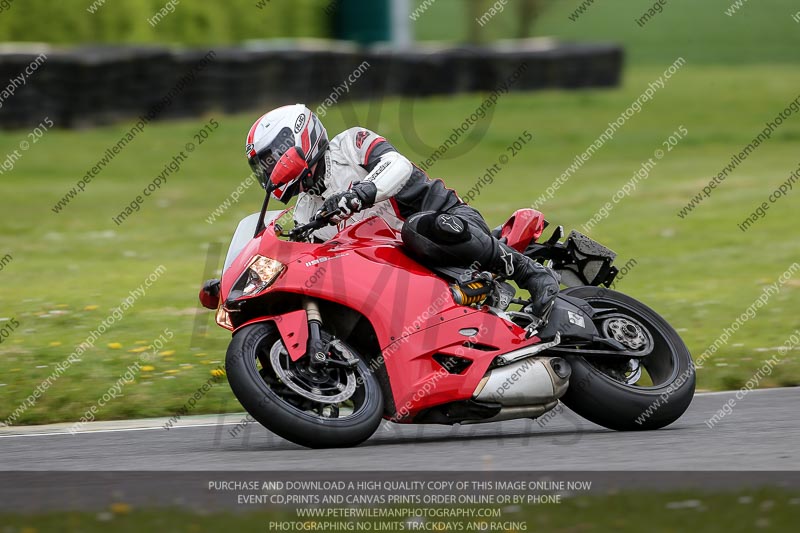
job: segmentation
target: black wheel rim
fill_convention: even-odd
[[[650,352],[642,358],[629,360],[616,357],[588,357],[584,359],[605,376],[622,385],[639,390],[658,390],[673,382],[678,375],[679,361],[663,327],[633,307],[615,299],[588,296],[582,298],[595,309],[605,309],[614,308],[616,312],[608,314],[602,314],[594,320],[598,330],[604,333],[615,328],[609,328],[608,321],[615,319],[622,320],[618,325],[621,337],[613,335],[614,340],[621,340],[624,345],[633,351]],[[626,339],[637,339],[632,344],[622,341]],[[639,335],[643,334],[644,340]]]
[[[322,368],[312,368],[309,357],[305,355],[296,362],[291,360],[282,340],[265,338],[256,347],[256,364],[258,372],[264,383],[284,404],[306,416],[327,421],[343,421],[357,417],[365,410],[366,396],[366,381],[364,373],[368,371],[363,363],[349,369],[334,365]],[[337,357],[336,352],[332,351],[329,355],[332,359]],[[330,338],[326,333],[322,340],[329,342]],[[350,350],[345,345],[339,345],[344,349]]]

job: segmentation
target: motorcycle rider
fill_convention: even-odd
[[[246,139],[246,153],[250,167],[265,189],[278,161],[289,150],[297,146],[310,169],[274,191],[272,196],[284,203],[299,194],[294,214],[296,224],[304,224],[319,216],[333,215],[330,220],[334,225],[315,231],[314,238],[328,240],[348,225],[375,215],[381,216],[389,225],[401,231],[403,243],[412,257],[431,267],[466,267],[478,265],[483,269],[510,279],[531,294],[531,312],[543,322],[559,289],[559,276],[552,270],[538,263],[496,239],[480,213],[465,203],[439,179],[433,180],[401,154],[383,137],[365,128],[351,128],[328,140],[327,132],[318,117],[303,104],[279,107],[263,115],[252,126]],[[218,305],[219,280],[208,280],[199,294],[204,306],[215,309]]]

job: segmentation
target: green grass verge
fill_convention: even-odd
[[[754,491],[710,494],[696,491],[657,493],[628,492],[605,496],[586,496],[564,499],[562,503],[505,508],[500,518],[485,521],[505,523],[504,527],[485,530],[506,532],[537,531],[560,532],[593,531],[640,532],[644,523],[648,532],[692,531],[714,533],[764,531],[794,531],[800,507],[798,493],[774,489],[760,489]],[[194,533],[232,530],[243,531],[271,531],[270,522],[296,523],[298,519],[294,512],[268,511],[248,513],[210,513],[194,514],[184,510],[165,509],[161,510],[134,509],[120,502],[105,511],[94,513],[52,513],[35,516],[0,514],[0,520],[9,530],[22,533],[71,532],[105,532],[111,529],[118,533],[137,532],[147,530]],[[453,528],[441,531],[472,531],[468,529],[458,529],[458,523],[466,527],[469,522],[456,519],[442,520]],[[371,531],[402,531],[396,527],[382,529],[372,521]],[[347,520],[333,519],[344,527],[333,531],[347,531]],[[304,520],[305,527],[312,528],[315,520]],[[405,531],[414,531],[406,525]],[[431,518],[428,522],[440,522]]]
[[[223,360],[229,334],[213,325],[206,337],[190,341],[197,311],[196,293],[202,278],[209,243],[225,243],[240,218],[258,209],[261,197],[255,186],[212,226],[205,220],[247,175],[241,144],[254,116],[215,116],[221,124],[154,196],[118,228],[112,220],[145,187],[208,120],[151,124],[59,215],[50,209],[131,125],[125,124],[79,132],[52,130],[22,155],[13,171],[2,175],[4,208],[0,215],[1,257],[9,253],[14,259],[0,270],[3,308],[0,318],[15,318],[20,325],[0,346],[4,369],[0,382],[0,421],[4,420],[158,264],[167,269],[156,284],[15,423],[75,421],[141,356],[137,352],[169,329],[175,335],[151,367],[122,388],[123,395],[100,409],[98,419],[169,415],[184,405]],[[797,259],[795,197],[784,198],[745,235],[735,227],[799,164],[800,117],[792,117],[687,219],[680,220],[675,213],[796,95],[800,74],[792,66],[702,67],[689,63],[542,208],[550,221],[579,229],[682,124],[689,135],[661,160],[644,182],[592,231],[592,236],[616,250],[622,264],[633,257],[638,263],[617,287],[657,309],[676,327],[696,356]],[[492,116],[480,122],[487,132],[477,144],[459,156],[437,162],[429,172],[464,194],[526,129],[536,136],[473,201],[492,224],[499,224],[516,208],[528,206],[661,72],[660,67],[631,69],[620,89],[504,95]],[[458,96],[409,102],[391,98],[382,103],[339,104],[325,119],[331,134],[358,123],[375,128],[416,161],[426,158],[431,150],[418,144],[403,123],[411,117],[418,135],[431,147],[444,141],[482,101],[478,96]],[[698,372],[700,389],[740,387],[797,327],[798,279],[793,279]],[[800,381],[800,365],[791,351],[759,386],[797,385]],[[239,408],[224,382],[197,401],[194,414]],[[0,157],[16,149],[25,132],[0,132]]]
[[[45,0],[5,0],[0,5],[0,33],[3,41],[27,41],[60,44],[107,43],[122,44],[178,44],[207,47],[211,44],[232,44],[251,39],[300,38],[307,37],[325,38],[330,36],[330,23],[325,12],[330,0],[294,0],[290,2],[266,0],[228,0],[224,3],[157,0],[63,0],[56,2]],[[49,18],[48,25],[40,22]]]
[[[542,0],[547,6],[531,30],[535,36],[555,37],[560,40],[594,42],[598,41],[615,42],[624,45],[627,55],[633,63],[670,63],[677,55],[691,55],[695,62],[733,64],[795,62],[799,61],[800,25],[791,18],[800,8],[794,0],[747,1],[735,15],[729,16],[724,13],[735,0],[669,0],[660,12],[640,27],[636,21],[656,2],[632,0],[595,1],[574,21],[569,18],[584,0]],[[469,25],[477,26],[463,0],[436,0],[413,24],[417,37],[422,40],[447,41],[463,41],[467,39]],[[509,38],[517,35],[519,5],[516,0],[509,0],[506,9],[486,22],[481,31],[485,40]],[[483,0],[482,7],[487,10],[495,4],[495,0]],[[424,0],[416,0],[415,6],[423,5]]]

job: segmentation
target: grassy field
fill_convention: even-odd
[[[507,527],[491,529],[486,531],[546,531],[550,532],[601,531],[640,532],[645,522],[648,531],[659,532],[690,531],[718,532],[791,531],[795,529],[800,501],[795,492],[774,489],[760,490],[711,494],[694,491],[659,493],[622,493],[605,496],[584,496],[567,499],[558,504],[505,507],[501,519],[489,520],[505,523]],[[54,513],[38,516],[14,515],[0,515],[0,520],[12,531],[29,532],[106,532],[111,527],[118,533],[137,532],[147,529],[162,531],[195,533],[222,530],[261,531],[273,521],[298,522],[296,514],[283,511],[264,511],[252,513],[213,513],[193,514],[187,511],[168,509],[164,510],[136,509],[120,501],[107,510],[95,513]],[[455,525],[463,519],[432,520]],[[331,519],[338,524],[347,525],[346,519]],[[518,529],[512,524],[524,524],[525,528]],[[312,520],[306,522],[307,528],[314,524]],[[379,530],[376,522],[372,522],[375,530]]]
[[[28,0],[21,2],[7,0],[0,3],[0,35],[3,41],[27,41],[63,44],[88,43],[127,43],[148,44],[165,43],[204,47],[210,44],[230,44],[249,39],[291,38],[300,36],[324,38],[329,36],[329,25],[324,11],[328,5],[328,0],[295,0],[288,2],[265,0],[227,0],[224,5],[213,2],[186,2],[176,1],[169,5],[166,0],[118,0],[110,3],[105,0],[62,0],[56,3],[46,0]],[[45,17],[52,19],[46,27],[38,22]],[[280,24],[270,23],[280,19]]]
[[[735,0],[669,0],[657,14],[640,27],[636,21],[656,2],[634,0],[594,1],[573,21],[570,17],[585,0],[549,0],[541,17],[532,28],[533,34],[571,41],[603,41],[624,44],[628,58],[635,64],[670,62],[678,55],[692,56],[693,62],[712,64],[742,64],[796,62],[800,59],[800,25],[791,18],[800,8],[795,0],[768,0],[745,2],[738,12],[730,16],[724,14]],[[416,34],[419,39],[464,41],[467,36],[467,24],[472,22],[462,0],[438,0],[413,23]],[[518,21],[516,1],[510,0],[506,9],[486,22],[482,30],[485,40],[515,37]],[[482,0],[486,9],[495,4],[494,0]],[[416,6],[422,5],[425,0],[416,0]]]
[[[150,125],[58,215],[50,209],[132,124],[78,132],[50,130],[2,175],[4,206],[0,219],[0,257],[10,256],[0,271],[3,327],[19,322],[0,346],[4,369],[0,382],[0,421],[4,420],[160,264],[167,268],[159,280],[14,423],[77,421],[158,338],[171,337],[160,354],[120,388],[123,394],[99,409],[98,419],[172,414],[180,408],[222,362],[229,335],[213,325],[206,336],[192,334],[196,323],[210,324],[212,316],[197,309],[196,295],[211,249],[211,264],[221,264],[220,249],[241,217],[258,209],[262,197],[255,186],[212,225],[205,220],[247,175],[241,144],[253,116],[212,116],[201,120]],[[789,119],[685,220],[675,213],[798,93],[800,73],[792,66],[713,67],[688,64],[542,207],[548,218],[569,228],[582,226],[681,125],[689,132],[610,215],[592,230],[592,236],[616,250],[622,264],[633,258],[637,263],[617,287],[654,307],[676,326],[694,354],[699,354],[796,260],[796,197],[783,198],[746,235],[735,227],[799,165],[800,118]],[[477,128],[486,130],[481,140],[462,154],[436,163],[429,172],[464,194],[526,129],[535,137],[473,201],[495,225],[516,208],[529,206],[664,69],[653,67],[632,68],[620,89],[507,95]],[[325,118],[330,133],[359,122],[379,131],[414,160],[424,160],[482,101],[478,96],[462,96],[407,102],[392,99],[380,103],[341,104]],[[792,279],[699,372],[700,389],[740,387],[798,326],[800,280]],[[181,150],[187,157],[180,170],[120,226],[112,221]],[[196,403],[195,414],[240,408],[223,381]],[[800,364],[793,350],[759,386],[800,384]],[[190,154],[184,145],[213,117],[220,126]],[[0,157],[16,149],[25,132],[0,133]],[[429,147],[419,146],[399,117],[409,117]]]

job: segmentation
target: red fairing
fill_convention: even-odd
[[[289,356],[292,361],[296,361],[306,354],[309,335],[307,318],[307,314],[305,310],[301,309],[284,315],[261,317],[249,321],[241,325],[237,330],[249,325],[262,322],[271,322],[276,325],[287,349]]]
[[[457,305],[453,300],[448,283],[403,253],[399,234],[377,216],[349,227],[325,244],[310,244],[284,241],[276,238],[272,224],[257,238],[251,241],[223,275],[221,289],[224,301],[233,285],[256,254],[276,259],[287,266],[271,286],[254,298],[267,298],[276,291],[296,293],[345,305],[367,317],[375,331],[391,386],[397,421],[411,421],[421,410],[445,403],[470,399],[495,356],[540,341],[536,338],[526,339],[523,329],[485,310]],[[294,312],[278,317],[263,317],[250,322],[274,320],[293,360],[303,356],[300,351],[307,341],[307,325],[304,312]],[[460,357],[470,364],[459,374],[452,374],[433,358],[437,354]]]
[[[395,342],[383,350],[385,365],[391,380],[396,409],[395,422],[409,422],[420,411],[437,405],[471,398],[479,383],[495,358],[503,353],[540,342],[538,338],[525,339],[525,332],[520,328],[485,311],[463,307],[460,314],[451,314],[430,327],[411,334]],[[452,355],[472,362],[468,368],[460,374],[452,374],[432,358],[436,354]],[[465,329],[478,331],[474,336],[465,336]]]
[[[544,229],[544,215],[537,210],[528,208],[517,210],[508,220],[503,226],[501,232],[501,238],[505,237],[509,246],[523,253],[530,243],[538,239],[541,235]]]

